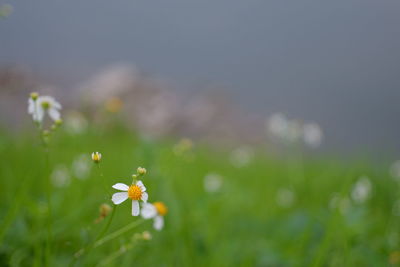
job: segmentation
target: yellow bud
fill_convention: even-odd
[[[103,203],[102,205],[101,203],[100,210],[100,216],[102,217],[106,217],[112,210],[111,206],[107,204]]]
[[[30,94],[30,98],[35,101],[38,99],[39,95],[37,92],[33,92]]]
[[[101,153],[97,152],[93,152],[92,155],[92,159],[95,163],[99,163],[101,159],[102,156]]]
[[[55,121],[55,124],[58,126],[62,125],[63,122],[62,119],[59,119]]]
[[[142,167],[138,167],[137,170],[137,174],[140,175],[145,175],[147,171],[146,169]]]
[[[152,238],[152,236],[150,232],[148,231],[144,231],[142,234],[142,238],[145,240],[151,240]]]

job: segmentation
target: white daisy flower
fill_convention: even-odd
[[[320,146],[321,143],[323,138],[323,133],[321,128],[318,124],[314,123],[308,123],[304,125],[303,126],[303,140],[305,144],[312,148],[316,148],[316,147]]]
[[[29,98],[28,103],[28,113],[32,115],[33,120],[40,123],[42,122],[46,113],[46,111],[50,118],[54,121],[60,120],[60,114],[59,110],[62,108],[61,106],[53,97],[49,96],[39,96],[36,98]]]
[[[113,188],[125,192],[120,192],[113,194],[112,199],[112,200],[115,205],[119,205],[120,204],[129,198],[132,200],[132,216],[138,216],[140,213],[139,200],[141,200],[146,203],[148,199],[148,194],[144,191],[146,191],[146,187],[144,186],[143,182],[139,180],[135,183],[129,186],[125,184],[121,183],[118,183],[112,186]]]
[[[156,230],[160,231],[163,228],[164,224],[164,217],[167,213],[168,212],[168,208],[166,206],[163,202],[155,202],[153,203],[146,203],[142,205],[142,212],[141,214],[144,219],[154,219],[154,223],[153,226]]]

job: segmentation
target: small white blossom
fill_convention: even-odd
[[[279,206],[287,208],[293,205],[294,202],[296,197],[294,192],[291,190],[286,188],[282,188],[278,190],[276,197],[276,201]]]
[[[239,168],[248,165],[253,158],[254,154],[253,150],[251,148],[245,146],[237,148],[231,152],[230,159],[231,162],[234,166]]]
[[[351,194],[352,199],[357,203],[362,203],[366,201],[370,196],[372,187],[372,185],[370,181],[367,177],[361,177],[356,183],[354,186],[352,191]]]
[[[52,172],[50,177],[52,182],[54,186],[59,187],[64,187],[70,184],[70,176],[69,171],[67,167],[63,165],[57,165]]]
[[[167,214],[168,210],[164,203],[162,202],[155,202],[153,203],[144,203],[142,206],[142,210],[141,214],[144,219],[154,219],[154,222],[153,227],[158,231],[162,229],[164,225],[164,216]]]
[[[315,123],[308,123],[303,125],[303,139],[304,143],[310,147],[314,148],[318,147],[322,143],[323,135],[322,131],[319,125]]]
[[[206,192],[210,193],[214,193],[219,191],[222,185],[222,178],[220,175],[213,173],[209,173],[211,174],[207,174],[204,178],[204,188]]]
[[[92,165],[89,158],[88,158],[86,154],[80,154],[82,155],[78,155],[74,160],[72,164],[72,170],[74,175],[79,179],[86,179],[89,175]]]
[[[139,200],[141,200],[146,203],[148,199],[148,194],[144,191],[146,191],[146,187],[144,186],[143,182],[139,180],[135,183],[134,183],[129,186],[125,184],[121,183],[114,184],[112,187],[123,192],[119,192],[114,194],[113,193],[112,200],[115,205],[119,205],[120,204],[129,198],[132,200],[132,216],[138,216],[140,213]]]
[[[33,120],[36,122],[42,123],[45,115],[47,113],[50,118],[54,121],[60,120],[60,114],[59,110],[61,110],[61,106],[53,97],[49,96],[38,96],[36,100],[29,98],[28,103],[28,113],[32,115]]]
[[[399,180],[400,180],[400,160],[395,161],[391,166],[390,169],[390,174],[394,179]]]

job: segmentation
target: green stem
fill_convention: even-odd
[[[45,158],[45,162],[46,168],[45,166],[46,174],[46,191],[47,205],[48,211],[46,229],[47,227],[46,253],[46,266],[51,266],[51,254],[52,232],[52,218],[51,191],[51,187],[49,163],[49,151],[48,147],[46,143],[44,143]]]

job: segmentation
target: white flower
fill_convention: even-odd
[[[102,155],[100,152],[93,152],[91,156],[93,161],[96,163],[99,163],[101,161]]]
[[[142,205],[142,212],[141,214],[144,219],[154,219],[154,222],[153,227],[158,231],[162,229],[164,225],[164,219],[163,217],[167,214],[168,210],[166,206],[163,202],[156,202],[152,203],[146,203]]]
[[[146,191],[146,188],[143,183],[139,179],[136,183],[129,186],[125,184],[121,183],[118,183],[112,186],[113,188],[125,192],[120,192],[113,194],[112,199],[112,200],[115,205],[119,205],[120,204],[129,198],[132,200],[132,216],[138,216],[140,213],[139,200],[141,200],[146,203],[148,199],[148,194],[144,191]]]
[[[313,148],[314,148],[318,147],[321,143],[323,138],[323,134],[321,129],[319,125],[315,123],[308,123],[303,126],[303,140],[305,144]]]
[[[253,150],[249,147],[245,146],[241,147],[239,147],[232,151],[230,157],[231,164],[238,168],[243,167],[249,164],[253,158],[254,154]]]
[[[285,132],[287,129],[288,120],[287,119],[285,115],[281,113],[274,113],[274,114],[270,116],[266,123],[266,130],[276,137],[280,137],[284,136]]]
[[[35,100],[29,97],[28,104],[28,113],[32,115],[33,120],[40,123],[42,122],[46,113],[46,111],[50,118],[54,121],[60,120],[60,114],[59,110],[62,108],[61,106],[53,97],[49,96],[40,96]]]
[[[82,155],[78,155],[74,160],[72,164],[72,170],[74,175],[79,179],[86,179],[89,175],[92,165],[89,159],[86,154],[80,154]]]
[[[207,174],[204,178],[204,188],[206,192],[210,193],[214,193],[219,191],[222,185],[222,178],[220,175],[213,173],[209,173],[211,174]]]
[[[362,203],[366,201],[370,196],[372,185],[370,181],[367,177],[361,177],[356,183],[351,193],[351,196],[353,200],[357,203]]]
[[[287,208],[293,205],[294,202],[296,197],[294,192],[289,189],[285,188],[282,188],[278,190],[276,197],[276,201],[279,206]]]
[[[400,160],[395,161],[391,166],[390,169],[390,173],[393,178],[397,180],[400,180]]]
[[[68,168],[64,165],[57,165],[51,174],[51,180],[54,186],[59,187],[64,187],[70,184],[70,176]]]

